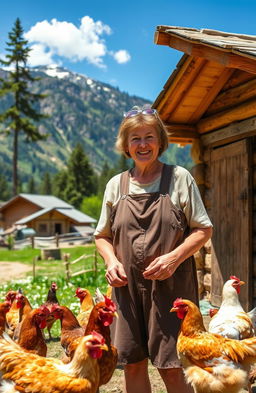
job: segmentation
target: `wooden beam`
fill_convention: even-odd
[[[171,114],[175,112],[175,110],[181,103],[186,96],[191,87],[195,82],[207,62],[205,59],[200,58],[194,59],[190,57],[188,58],[190,61],[186,69],[182,67],[180,71],[177,76],[178,76],[177,81],[175,79],[172,85],[168,89],[166,93],[164,102],[165,106],[163,105],[160,111],[162,118],[168,120]]]
[[[221,90],[223,86],[227,81],[230,77],[234,71],[233,69],[225,68],[224,69],[220,76],[214,83],[210,90],[208,91],[206,96],[204,96],[200,105],[194,112],[192,116],[191,116],[189,120],[192,124],[193,123],[199,120],[202,116]]]
[[[223,127],[231,123],[242,120],[252,117],[256,115],[256,99],[252,99],[231,109],[223,111],[213,115],[200,120],[197,124],[197,131],[201,134]]]
[[[251,136],[256,135],[256,117],[248,119],[235,123],[231,124],[226,127],[210,133],[201,136],[200,140],[204,146],[214,146],[223,145],[224,143],[228,143],[244,138]]]
[[[238,86],[219,94],[219,95],[208,109],[205,114],[207,116],[234,106],[246,101],[251,98],[256,97],[256,75],[254,79],[249,81],[243,84]]]
[[[191,125],[173,124],[167,124],[166,127],[168,132],[169,142],[174,143],[182,144],[182,145],[194,143],[192,142],[200,137],[196,130],[195,126]]]
[[[209,44],[204,45],[200,43],[195,43],[180,37],[176,36],[166,33],[159,32],[156,35],[156,43],[160,45],[167,45],[173,48],[181,51],[191,56],[200,57],[222,64],[226,67],[231,68],[238,68],[253,74],[256,74],[256,60],[236,54],[232,53],[230,49],[218,47],[209,46]],[[169,38],[169,44],[168,41],[168,36]]]

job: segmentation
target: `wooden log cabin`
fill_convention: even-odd
[[[210,299],[212,304],[218,306],[221,301],[222,284],[232,275],[236,275],[246,282],[240,294],[243,305],[247,310],[256,305],[256,36],[228,33],[206,29],[202,30],[169,26],[158,26],[155,33],[155,44],[165,45],[183,52],[181,59],[153,104],[168,127],[170,143],[177,143],[181,145],[192,144],[191,153],[195,166],[192,171],[201,191],[208,212],[214,225],[211,249],[211,286]]]

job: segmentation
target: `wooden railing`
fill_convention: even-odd
[[[69,254],[64,254],[63,258],[64,260],[66,274],[66,278],[67,282],[69,282],[71,278],[76,276],[78,275],[85,274],[89,272],[93,272],[95,277],[96,278],[97,278],[98,270],[98,254],[96,250],[95,250],[93,254],[87,255],[89,254],[85,254],[73,261],[69,261]],[[93,258],[93,260],[91,268],[85,268],[81,270],[73,272],[72,271],[72,267],[79,262],[83,261],[82,260],[86,263],[90,258]]]

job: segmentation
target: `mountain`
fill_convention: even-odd
[[[31,69],[31,75],[41,78],[31,85],[31,91],[38,93],[45,94],[47,98],[41,99],[38,109],[41,113],[48,114],[48,118],[42,120],[39,124],[40,132],[49,135],[47,140],[34,143],[26,143],[24,136],[20,133],[19,146],[19,175],[22,182],[27,182],[33,173],[35,181],[41,179],[44,172],[54,173],[65,167],[67,161],[73,149],[78,142],[82,144],[95,171],[99,173],[105,161],[111,166],[117,162],[119,156],[114,150],[115,137],[124,113],[136,104],[140,106],[150,102],[145,99],[135,96],[131,96],[115,87],[95,80],[91,78],[60,67],[38,67]],[[0,125],[0,165],[9,180],[11,179],[12,161],[12,135],[8,136],[4,133],[4,125]],[[178,149],[174,145],[167,153],[165,160],[173,160],[183,165],[189,165],[190,161],[188,148]],[[0,113],[10,105],[10,97],[5,96],[0,101]],[[8,72],[0,69],[0,77],[5,78]]]

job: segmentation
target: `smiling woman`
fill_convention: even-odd
[[[172,300],[180,295],[198,302],[197,283],[195,265],[191,257],[211,236],[211,224],[204,207],[196,184],[189,172],[183,168],[175,165],[165,165],[158,158],[168,146],[168,137],[167,132],[156,110],[148,107],[144,108],[135,107],[126,113],[120,127],[116,145],[119,151],[134,160],[134,168],[112,178],[107,185],[104,197],[101,216],[95,232],[96,245],[106,264],[106,279],[113,288],[112,295],[118,306],[118,320],[113,324],[112,335],[113,343],[118,349],[119,363],[124,365],[125,385],[125,393],[142,392],[149,393],[151,389],[147,366],[148,358],[157,367],[169,393],[188,393],[193,390],[185,383],[176,351],[176,341],[180,323],[169,312]],[[133,377],[136,373],[136,382]]]

